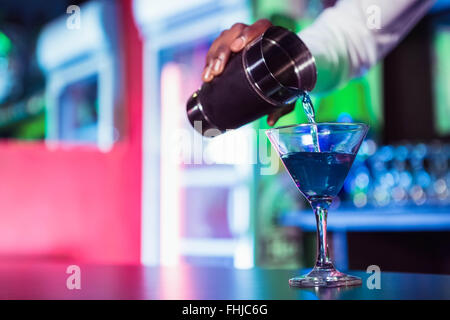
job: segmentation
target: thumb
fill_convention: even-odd
[[[295,106],[295,104],[294,104],[281,108],[278,110],[268,115],[267,122],[269,126],[274,126],[279,119],[280,118],[286,114],[287,114],[294,110]]]

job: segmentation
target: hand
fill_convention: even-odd
[[[236,53],[242,50],[246,45],[265,32],[272,25],[270,21],[266,19],[261,19],[251,25],[247,25],[242,23],[235,23],[230,29],[223,31],[217,39],[212,44],[207,54],[205,66],[202,77],[203,81],[209,82],[216,76],[221,74],[232,52]],[[292,111],[294,107],[286,107],[288,108],[283,108],[269,115],[267,119],[268,125],[273,126],[281,116]]]

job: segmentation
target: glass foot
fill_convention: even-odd
[[[305,275],[293,278],[289,280],[289,285],[293,287],[301,287],[305,288],[310,287],[330,287],[353,286],[358,286],[362,284],[361,278],[345,274],[340,272],[335,269],[322,269],[314,268],[311,272]]]

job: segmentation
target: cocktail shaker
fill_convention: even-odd
[[[315,86],[317,74],[314,58],[302,40],[294,33],[282,27],[273,26],[268,29],[259,37],[245,47],[242,51],[231,56],[221,75],[215,77],[211,82],[205,83],[190,97],[187,103],[187,116],[194,128],[202,134],[208,136],[216,135],[230,129],[235,129],[281,108],[289,107],[307,91],[311,91]]]

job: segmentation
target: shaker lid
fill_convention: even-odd
[[[243,56],[243,61],[249,82],[256,88],[258,93],[266,100],[275,105],[284,105],[292,103],[304,94],[305,91],[310,91],[314,88],[317,78],[317,72],[314,58],[306,46],[298,35],[284,28],[276,26],[272,26],[266,30],[263,34],[246,47]]]

